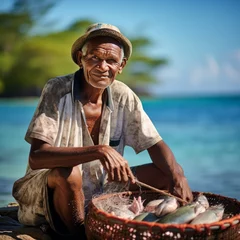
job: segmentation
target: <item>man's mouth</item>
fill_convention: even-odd
[[[109,78],[109,75],[104,75],[100,74],[102,75],[97,74],[93,74],[94,77],[104,79]]]

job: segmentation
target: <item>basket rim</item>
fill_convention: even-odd
[[[107,213],[99,209],[93,204],[96,199],[103,199],[110,196],[119,195],[130,195],[139,193],[139,191],[127,191],[125,192],[120,192],[114,193],[104,194],[98,197],[92,199],[89,204],[89,209],[91,208],[97,216],[104,219],[106,218],[114,223],[119,224],[136,225],[140,228],[149,229],[149,228],[153,229],[154,228],[159,229],[159,228],[165,231],[179,231],[180,228],[182,232],[183,231],[188,231],[186,232],[196,231],[200,232],[207,231],[223,230],[240,223],[240,213],[232,217],[208,224],[175,224],[163,223],[140,221],[132,220],[128,219],[120,218],[109,213]],[[240,203],[237,199],[228,197],[221,195],[208,192],[201,192],[193,191],[193,194],[200,194],[198,193],[204,194],[210,196],[224,198],[232,201],[240,205]],[[149,190],[142,190],[141,193],[154,193],[153,191]]]

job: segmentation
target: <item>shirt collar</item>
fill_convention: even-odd
[[[80,95],[80,90],[82,86],[82,81],[83,71],[84,70],[80,69],[79,70],[75,72],[73,77],[74,77],[73,81],[72,90],[73,101],[79,100],[79,102],[81,98]],[[111,88],[109,87],[106,88],[107,94],[107,98],[106,105],[112,112],[114,109],[114,107],[112,97]]]

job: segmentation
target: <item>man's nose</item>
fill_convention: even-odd
[[[98,65],[100,69],[106,70],[108,68],[108,64],[107,64],[106,60],[101,60]]]

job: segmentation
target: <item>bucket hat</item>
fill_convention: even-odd
[[[84,34],[77,39],[73,44],[71,50],[71,54],[73,61],[77,64],[77,53],[89,39],[94,38],[100,36],[105,36],[110,37],[115,39],[122,44],[124,51],[124,55],[127,59],[131,57],[132,51],[132,45],[128,38],[123,35],[117,27],[109,24],[103,23],[96,23],[89,26]]]

